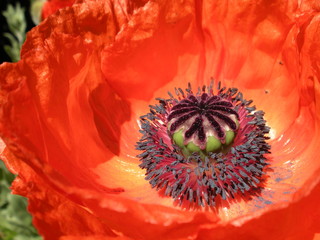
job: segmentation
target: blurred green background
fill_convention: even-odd
[[[38,236],[37,232],[32,225],[32,218],[27,211],[27,200],[23,197],[16,195],[10,194],[11,190],[9,188],[15,176],[8,171],[2,161],[0,161],[0,239],[7,240],[38,240],[43,239]]]
[[[15,62],[19,60],[21,46],[25,39],[26,32],[28,31],[38,23],[41,3],[44,0],[23,0],[19,1],[15,0],[0,0],[0,6],[1,10],[0,15],[0,46],[0,64],[3,62]],[[0,159],[0,240],[41,240],[41,238],[32,224],[32,218],[27,209],[27,199],[21,196],[11,194],[10,186],[15,177],[12,173],[9,172],[2,161]]]

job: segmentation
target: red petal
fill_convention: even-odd
[[[41,17],[41,19],[44,19],[53,14],[58,10],[65,7],[71,6],[74,2],[76,0],[47,0],[44,4],[42,8]]]
[[[14,193],[27,197],[29,202],[28,209],[33,214],[33,222],[41,235],[46,236],[47,240],[53,240],[60,239],[60,237],[65,236],[63,239],[73,239],[77,236],[91,236],[91,239],[103,239],[107,237],[111,238],[119,236],[115,233],[114,233],[106,223],[92,215],[88,210],[71,201],[63,195],[59,194],[55,191],[38,176],[29,166],[17,159],[8,152],[6,154],[10,159],[10,163],[20,172],[22,168],[25,172],[20,176],[16,178],[12,186]]]
[[[30,33],[22,51],[22,61],[16,64],[3,64],[0,71],[1,88],[0,97],[1,104],[0,129],[4,141],[19,160],[9,159],[10,164],[28,184],[32,171],[25,168],[23,162],[27,163],[36,173],[34,182],[39,182],[39,189],[35,188],[35,194],[19,191],[31,198],[35,195],[33,212],[45,211],[45,188],[50,187],[50,195],[65,195],[49,205],[60,205],[60,201],[69,199],[66,210],[82,219],[97,217],[114,232],[137,239],[155,237],[173,239],[193,237],[201,230],[199,238],[216,230],[221,233],[220,225],[252,223],[255,227],[255,218],[263,214],[271,214],[273,220],[280,210],[279,220],[284,216],[281,209],[306,197],[318,181],[319,118],[316,114],[319,109],[319,38],[319,18],[311,7],[304,6],[300,8],[293,1],[288,3],[263,1],[259,2],[205,2],[202,7],[191,1],[181,4],[177,2],[168,4],[152,2],[132,6],[117,2],[112,4],[97,0],[75,5],[71,8],[62,10],[53,17],[47,19]],[[255,198],[249,203],[240,202],[217,214],[210,212],[187,212],[173,206],[171,198],[160,198],[144,179],[144,172],[138,168],[138,161],[133,147],[138,137],[137,117],[146,111],[150,99],[156,96],[165,97],[165,92],[174,86],[185,87],[188,80],[196,86],[212,76],[228,85],[237,86],[257,103],[258,107],[267,112],[267,121],[274,131],[272,143],[272,165],[274,169],[261,198]],[[41,221],[56,221],[63,216],[52,217],[39,217],[38,227],[42,229]],[[307,206],[303,213],[310,214],[315,210]],[[58,227],[61,234],[72,235],[67,228],[66,233]],[[49,237],[48,227],[44,226],[43,233]],[[261,227],[266,225],[262,215],[260,222]],[[238,231],[252,230],[245,226]],[[83,210],[73,209],[80,205]],[[281,59],[284,65],[278,64]],[[284,221],[283,227],[288,227]]]
[[[122,26],[121,31],[116,38],[114,44],[107,46],[102,53],[102,70],[108,80],[114,89],[122,96],[136,99],[149,100],[156,96],[162,96],[167,95],[167,91],[174,88],[175,85],[186,86],[188,82],[197,83],[203,75],[203,47],[197,33],[197,27],[194,21],[194,4],[192,1],[180,2],[154,2],[150,1],[143,7],[138,9],[132,16],[128,17],[128,21]],[[159,88],[163,88],[162,93],[156,92]]]
[[[239,226],[230,224],[225,226],[221,226],[213,229],[210,226],[202,228],[199,232],[197,239],[210,239],[221,240],[225,239],[236,240],[257,239],[261,240],[278,239],[283,239],[298,240],[302,239],[309,240],[313,239],[314,234],[320,232],[320,225],[318,220],[320,217],[319,200],[320,202],[320,184],[318,184],[309,194],[308,196],[302,198],[298,201],[293,203],[286,207],[278,210],[271,211],[258,218],[250,220]],[[308,188],[311,186],[306,186],[304,187]],[[307,190],[302,188],[302,191]],[[299,199],[301,196],[297,196]]]

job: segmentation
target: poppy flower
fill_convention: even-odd
[[[54,13],[58,10],[65,7],[71,6],[74,2],[74,0],[48,0],[43,3],[41,10],[41,18],[42,20],[46,18]]]
[[[18,175],[12,186],[13,192],[27,197],[35,226],[46,239],[263,239],[311,239],[320,232],[319,183],[320,163],[318,159],[319,139],[319,68],[320,50],[319,5],[312,1],[226,1],[112,1],[92,0],[77,3],[50,16],[29,32],[21,53],[21,60],[16,63],[5,63],[0,66],[1,101],[0,126],[1,137],[6,145],[2,157],[10,170]],[[225,207],[209,209],[205,208],[187,210],[175,204],[172,197],[164,196],[150,185],[137,155],[142,153],[134,148],[141,137],[139,119],[149,111],[149,105],[156,105],[156,98],[167,98],[167,92],[177,88],[208,86],[212,77],[221,82],[222,86],[237,88],[248,99],[252,99],[256,108],[264,111],[266,123],[270,128],[271,154],[266,155],[269,165],[265,184],[259,193],[248,200],[238,200]]]

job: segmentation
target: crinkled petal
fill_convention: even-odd
[[[10,159],[10,163],[19,173],[23,168],[24,174],[16,178],[12,185],[13,193],[22,195],[28,198],[28,210],[33,214],[33,222],[39,231],[40,234],[46,237],[45,240],[70,239],[74,239],[89,236],[93,239],[104,239],[117,238],[118,240],[119,235],[113,232],[108,225],[103,220],[98,218],[90,213],[90,210],[69,200],[66,196],[58,193],[47,184],[26,164],[14,157],[10,152],[6,151],[5,156]]]
[[[68,216],[37,216],[48,207],[60,206],[63,201],[67,201],[65,210],[78,217],[81,224],[87,223],[89,218],[97,218],[95,231],[100,235],[100,226],[108,226],[102,234],[129,237],[135,239],[170,239],[203,238],[217,231],[222,235],[221,226],[226,225],[236,232],[253,230],[245,226],[255,226],[256,221],[265,227],[265,214],[271,214],[272,218],[284,220],[285,212],[293,205],[310,197],[312,204],[317,193],[308,196],[319,180],[319,162],[317,158],[319,127],[319,38],[319,16],[316,8],[309,3],[275,1],[271,4],[267,1],[222,2],[202,1],[169,2],[163,1],[136,2],[122,1],[113,2],[96,0],[76,4],[49,17],[38,27],[31,31],[22,50],[22,60],[15,64],[4,64],[0,66],[1,96],[0,126],[1,136],[8,147],[7,162],[20,177],[14,186],[18,193],[29,197],[36,224],[45,236],[50,237],[49,227],[61,222],[59,218],[69,220]],[[272,130],[272,151],[270,176],[262,195],[249,202],[240,202],[218,212],[202,212],[184,211],[172,204],[173,199],[160,197],[144,178],[144,173],[139,167],[134,146],[139,137],[138,116],[144,114],[155,97],[166,97],[166,92],[175,86],[184,88],[190,81],[195,87],[208,82],[211,76],[227,85],[237,87],[256,103],[258,107],[266,111],[266,118]],[[40,186],[33,191],[19,191],[19,183],[24,189],[32,178]],[[298,217],[316,213],[310,203],[310,208],[294,209]],[[76,232],[77,226],[73,230],[59,227],[60,235],[71,238]],[[50,196],[64,196],[47,204],[46,188],[50,188]],[[289,225],[284,223],[282,231],[286,232]],[[54,224],[41,226],[42,221]],[[288,233],[293,234],[300,229],[295,229]]]
[[[60,9],[66,7],[71,6],[74,2],[76,0],[47,0],[43,5],[41,11],[41,19],[44,19],[53,14]]]
[[[230,224],[213,228],[209,226],[202,227],[196,239],[200,240],[209,239],[221,240],[226,239],[234,240],[243,239],[243,240],[250,239],[268,240],[269,239],[283,239],[298,240],[303,239],[308,240],[312,240],[315,233],[320,233],[320,226],[318,222],[320,215],[319,205],[320,195],[320,184],[314,187],[312,191],[309,193],[310,184],[308,181],[308,185],[301,188],[301,190],[296,194],[298,195],[305,191],[309,194],[301,198],[301,196],[296,196],[299,200],[290,204],[290,205],[285,208],[271,211],[257,218],[239,224]]]

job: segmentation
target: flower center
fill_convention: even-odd
[[[170,99],[158,98],[159,104],[150,107],[150,113],[141,117],[141,131],[143,135],[137,144],[137,148],[143,152],[138,156],[141,162],[140,167],[146,170],[146,180],[163,195],[172,197],[179,205],[188,209],[207,206],[211,207],[226,206],[233,200],[241,199],[249,199],[251,195],[258,194],[262,187],[265,176],[265,169],[268,164],[264,155],[270,153],[270,147],[266,142],[269,129],[265,124],[262,111],[257,111],[254,106],[250,106],[252,101],[243,100],[242,93],[235,89],[220,88],[220,84],[215,92],[211,83],[210,87],[205,86],[194,94],[190,85],[186,90],[176,89],[176,98],[170,93]]]
[[[194,152],[199,152],[203,156],[207,155],[211,152],[216,152],[225,150],[233,142],[235,135],[235,131],[238,129],[239,123],[238,124],[239,116],[231,101],[214,95],[210,95],[205,92],[198,96],[190,94],[172,107],[167,119],[169,134],[173,139],[174,143],[180,147],[184,155],[187,156]]]

